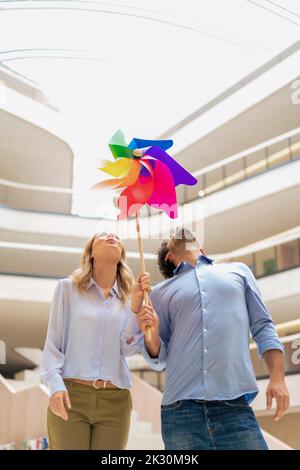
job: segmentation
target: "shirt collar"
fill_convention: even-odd
[[[116,295],[120,298],[121,298],[117,281],[116,279],[111,289],[112,293]],[[93,285],[94,285],[99,288],[99,287],[96,283],[92,277],[88,282],[87,284],[87,288],[89,288]]]
[[[183,273],[184,272],[194,267],[194,266],[187,262],[182,262],[177,265],[177,266],[173,271],[173,273],[174,275]],[[201,254],[197,259],[197,265],[208,264],[213,264],[214,260],[206,256]]]

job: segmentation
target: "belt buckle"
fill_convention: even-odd
[[[97,380],[97,379],[93,381],[93,387],[98,390],[99,388],[100,390],[101,386],[99,387],[96,386],[96,382],[100,379]],[[103,388],[106,388],[106,382],[108,381],[104,380],[104,383]]]

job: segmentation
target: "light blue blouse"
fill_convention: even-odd
[[[143,335],[138,326],[135,315],[128,304],[123,304],[120,298],[116,281],[109,296],[106,300],[101,289],[91,278],[86,293],[80,293],[75,284],[69,279],[62,279],[57,283],[52,301],[47,336],[43,353],[41,377],[43,381],[50,391],[50,395],[58,391],[65,391],[64,377],[92,380],[98,379],[109,380],[121,388],[130,388],[132,384],[129,370],[125,357],[136,354],[141,350],[143,343]]]

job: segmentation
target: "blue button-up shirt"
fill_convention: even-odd
[[[155,286],[151,294],[151,300],[160,320],[159,332],[161,339],[161,348],[158,358],[151,359],[144,348],[144,356],[154,369],[161,370],[166,369],[165,383],[162,404],[168,404],[185,399],[224,400],[233,399],[244,394],[250,403],[258,391],[250,356],[249,345],[250,333],[257,344],[260,357],[269,349],[284,350],[276,334],[275,327],[267,308],[262,299],[254,276],[246,264],[237,262],[217,264],[205,256],[200,256],[195,267],[187,263],[182,263],[176,268],[174,277]]]
[[[143,342],[143,335],[139,330],[135,315],[127,304],[123,304],[120,299],[117,283],[114,284],[109,297],[105,299],[102,289],[91,279],[86,293],[80,293],[75,284],[69,279],[61,279],[55,288],[50,315],[47,336],[43,353],[42,368],[41,373],[43,381],[50,390],[50,395],[58,391],[65,391],[64,377],[92,380],[99,379],[109,380],[121,388],[130,388],[132,384],[129,370],[125,357],[135,354],[141,350]]]

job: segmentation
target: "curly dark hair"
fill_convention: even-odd
[[[164,240],[161,245],[157,252],[158,260],[158,264],[159,270],[163,277],[166,279],[170,278],[174,276],[173,272],[176,267],[176,265],[170,261],[164,259],[169,251],[167,245],[167,240]]]

